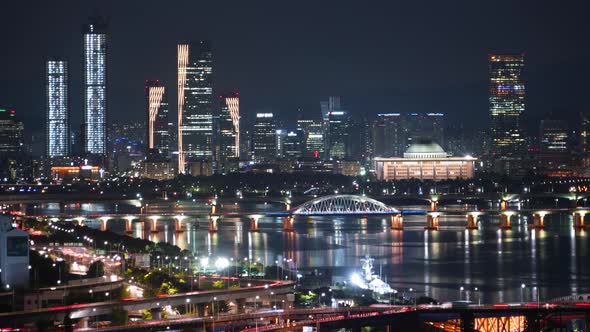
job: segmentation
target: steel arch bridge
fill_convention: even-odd
[[[292,210],[292,215],[336,215],[341,214],[349,215],[386,214],[401,214],[398,210],[374,199],[363,196],[353,195],[330,195],[317,198],[307,202],[299,206]]]

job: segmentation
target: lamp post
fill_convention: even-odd
[[[478,306],[481,306],[481,295],[480,295],[478,287],[475,287],[474,289],[477,295],[478,299]]]
[[[254,308],[255,312],[257,309],[257,300],[260,298],[257,294],[255,297]]]
[[[461,301],[463,297],[463,294],[464,288],[462,285],[460,288],[460,296],[459,300]]]
[[[524,301],[524,294],[526,285],[523,282],[521,285],[521,303],[525,302]]]

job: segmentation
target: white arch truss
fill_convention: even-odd
[[[320,215],[343,214],[395,214],[400,212],[398,210],[379,201],[364,196],[350,195],[330,195],[317,198],[307,202],[294,209],[292,213],[295,215]]]

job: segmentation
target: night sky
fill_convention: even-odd
[[[40,0],[36,1],[3,1],[0,10],[3,14],[0,25],[0,107],[14,107],[21,115],[29,132],[43,129],[45,113],[44,78],[44,61],[51,56],[62,56],[70,60],[72,126],[77,128],[82,118],[82,25],[97,12],[110,21],[109,68],[109,122],[144,118],[144,79],[162,79],[168,87],[172,115],[176,112],[176,43],[183,41],[209,39],[213,41],[215,66],[216,94],[226,89],[238,89],[241,94],[242,115],[248,120],[255,111],[272,110],[286,120],[293,119],[299,106],[306,113],[319,116],[319,101],[330,95],[340,95],[345,108],[356,114],[374,115],[379,112],[445,112],[451,120],[464,121],[467,126],[484,126],[488,119],[487,84],[487,54],[491,52],[526,53],[527,116],[535,120],[551,110],[570,118],[579,111],[589,111],[590,44],[589,9],[588,1],[353,1],[166,1],[134,1]]]

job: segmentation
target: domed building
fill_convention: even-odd
[[[378,157],[374,158],[374,162],[377,178],[384,181],[410,179],[429,180],[440,181],[450,179],[465,179],[472,178],[474,174],[474,164],[477,159],[470,156],[460,157],[452,157],[447,154],[439,144],[429,140],[420,140],[415,143],[410,145],[404,154],[403,158],[395,157]]]

